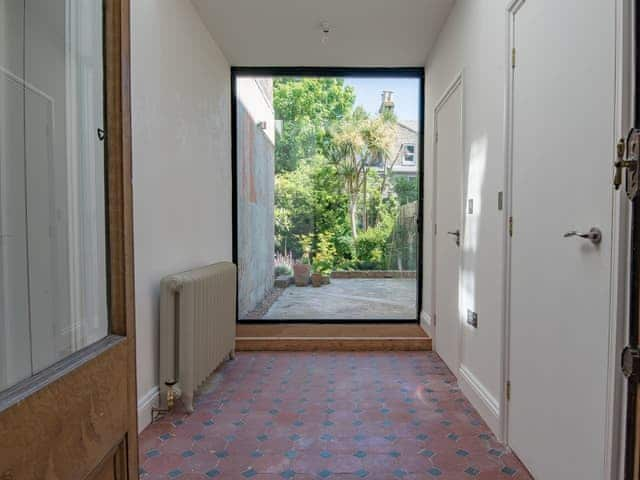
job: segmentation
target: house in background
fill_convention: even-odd
[[[391,149],[390,156],[387,160],[386,170],[393,175],[401,175],[410,179],[416,177],[418,172],[418,121],[414,120],[396,120],[396,137],[393,145]],[[384,90],[381,95],[382,98],[379,113],[387,112],[394,113],[395,109],[395,104],[392,91]],[[379,169],[381,173],[385,170],[380,162],[374,166]]]

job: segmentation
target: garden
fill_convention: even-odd
[[[410,178],[392,173],[398,156],[395,150],[397,120],[391,110],[372,115],[356,104],[355,91],[340,78],[278,78],[273,81],[273,103],[277,122],[275,156],[275,277],[294,276],[297,285],[312,283],[315,287],[327,283],[333,271],[348,272],[402,270],[415,270],[416,250],[415,220],[417,213],[418,187],[416,177]]]

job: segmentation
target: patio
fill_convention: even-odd
[[[289,286],[273,303],[262,319],[268,320],[416,320],[416,278],[352,278],[348,279],[334,278],[329,285],[325,285],[319,288]]]

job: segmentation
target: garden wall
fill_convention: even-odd
[[[392,236],[391,245],[389,249],[389,254],[388,267],[399,270],[406,270],[415,271],[417,266],[418,240],[417,223],[418,207],[417,202],[411,202],[400,207],[398,215]]]
[[[238,98],[237,111],[237,163],[238,201],[237,209],[238,217],[238,312],[241,319],[258,305],[273,286],[274,249],[274,115],[271,100],[271,89],[264,79],[239,78],[237,85]],[[266,128],[261,128],[258,124],[266,121]]]
[[[331,277],[341,279],[370,278],[377,278],[375,279],[384,278],[416,278],[416,271],[409,271],[407,270],[403,271],[395,270],[355,270],[353,271],[336,271],[332,273]]]

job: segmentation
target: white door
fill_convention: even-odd
[[[513,71],[513,143],[512,198],[513,230],[511,258],[510,337],[510,363],[511,399],[509,405],[508,442],[537,480],[593,480],[606,478],[604,471],[609,328],[612,204],[612,159],[614,148],[615,1],[606,0],[526,0],[514,16],[515,67]],[[577,236],[564,237],[569,231],[587,232],[592,226],[602,230],[602,242],[598,245]]]
[[[435,184],[436,194],[436,218],[437,232],[435,238],[435,307],[436,321],[435,350],[457,377],[459,365],[460,318],[458,292],[462,233],[462,85],[459,81],[436,109],[435,125],[437,130],[436,141],[436,180]]]

